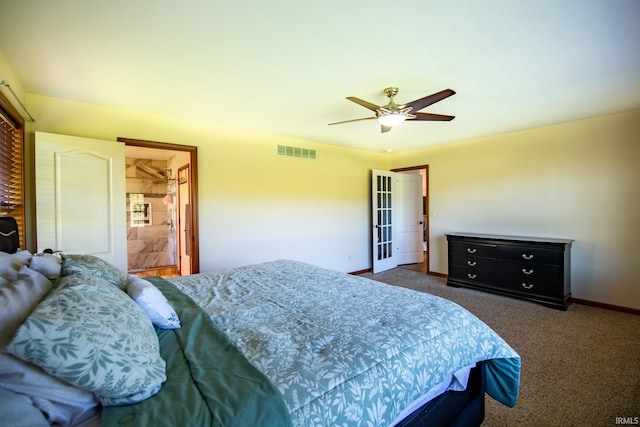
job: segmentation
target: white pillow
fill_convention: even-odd
[[[133,274],[128,274],[126,281],[126,291],[129,295],[143,310],[149,317],[152,323],[157,327],[163,329],[179,329],[181,326],[179,319],[175,311],[164,296],[152,283]]]
[[[24,250],[9,254],[4,252],[0,252],[0,286],[5,285],[18,279],[18,271],[23,265],[27,265],[30,262],[32,255],[29,251]]]
[[[40,273],[51,280],[55,280],[60,276],[62,264],[62,260],[58,252],[53,254],[35,254],[31,259],[29,267],[34,270]]]
[[[21,323],[27,318],[51,287],[52,283],[47,278],[23,265],[18,270],[16,280],[4,285],[0,285],[0,349],[9,343]]]

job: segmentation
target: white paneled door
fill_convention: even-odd
[[[125,144],[120,142],[100,140],[47,133],[36,132],[36,190],[37,246],[39,251],[49,248],[67,253],[92,254],[105,260],[127,272],[127,261],[125,187]]]
[[[396,183],[394,195],[396,200],[395,207],[396,239],[397,262],[399,265],[406,264],[419,263],[423,262],[423,224],[424,220],[423,211],[423,184],[421,174],[417,171],[413,172],[404,172],[396,174]]]

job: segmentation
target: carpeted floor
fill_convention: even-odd
[[[514,408],[509,408],[487,397],[484,426],[611,426],[626,424],[640,416],[640,316],[575,304],[564,312],[529,302],[469,289],[447,287],[444,279],[401,268],[397,268],[378,274],[366,273],[360,275],[379,281],[437,295],[456,302],[473,313],[500,334],[522,357],[522,367],[519,400]]]

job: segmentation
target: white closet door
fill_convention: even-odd
[[[422,196],[423,192],[422,185],[422,177],[418,171],[413,172],[404,172],[396,174],[396,185],[394,195],[396,199],[395,219],[396,225],[396,248],[398,261],[398,265],[417,263],[423,262],[423,203]]]
[[[127,272],[125,169],[125,143],[38,132],[36,132],[36,194],[37,240],[38,251],[49,248],[67,253],[92,254],[105,260]]]

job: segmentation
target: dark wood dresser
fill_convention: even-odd
[[[446,234],[448,242],[448,262],[449,268],[447,285],[456,287],[460,286],[483,290],[533,301],[557,309],[566,310],[570,302],[571,293],[570,282],[570,250],[573,240],[529,237],[492,235],[465,233]]]

